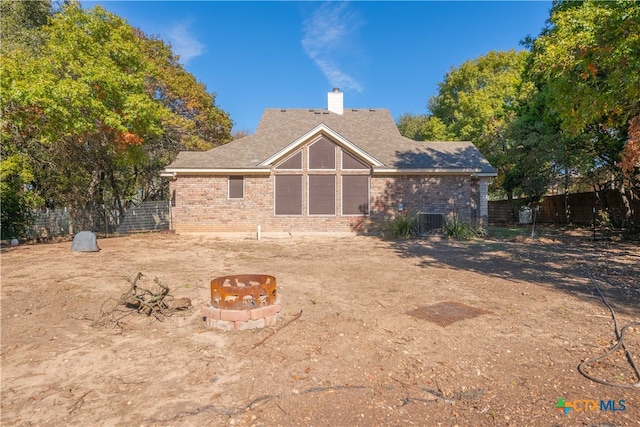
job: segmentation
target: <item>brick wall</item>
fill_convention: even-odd
[[[177,233],[222,232],[242,232],[255,233],[259,224],[263,233],[310,232],[351,232],[363,217],[341,215],[341,197],[338,172],[336,195],[336,216],[309,216],[304,202],[302,216],[274,216],[274,176],[244,176],[244,199],[228,199],[228,176],[181,176],[169,184],[174,195],[173,228]],[[370,182],[370,220],[380,221],[398,209],[401,202],[404,209],[412,213],[420,211],[431,213],[457,214],[465,221],[482,220],[479,216],[480,197],[479,180],[468,176],[441,175],[437,176],[372,176]],[[303,201],[307,198],[306,180],[303,180]]]
[[[443,213],[447,217],[455,213],[464,221],[471,222],[478,220],[480,200],[479,179],[469,176],[447,175],[423,176],[404,176],[373,176],[371,182],[372,206],[371,216],[372,220],[380,220],[391,214],[398,209],[401,203],[403,209],[409,212]]]
[[[302,169],[295,171],[272,168],[272,175],[244,175],[244,199],[228,199],[228,176],[180,176],[169,183],[173,197],[173,228],[177,233],[226,232],[256,233],[259,225],[263,233],[326,232],[352,232],[365,218],[357,215],[342,215],[341,177],[345,175],[372,175],[369,169],[342,169],[342,148],[336,145],[335,157],[336,161],[335,169],[308,171],[309,147],[312,143],[299,149],[302,154]],[[383,220],[398,209],[398,203],[403,203],[403,209],[413,213],[421,211],[431,213],[458,214],[462,220],[473,222],[480,219],[481,180],[468,176],[446,175],[416,176],[370,176],[370,219],[374,221]],[[274,216],[274,175],[281,174],[301,174],[303,178],[302,197],[303,201],[302,216]],[[308,182],[306,177],[310,174],[327,174],[336,176],[335,206],[337,215],[326,216],[308,215]]]

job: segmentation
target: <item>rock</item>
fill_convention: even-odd
[[[12,247],[13,245],[14,247],[19,245],[19,243],[18,239],[14,239],[16,238],[12,239],[10,243]]]
[[[96,252],[100,250],[97,244],[97,238],[94,232],[87,231],[82,231],[75,235],[71,248],[71,251],[88,252]]]

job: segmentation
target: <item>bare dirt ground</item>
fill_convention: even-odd
[[[6,426],[226,426],[371,426],[378,425],[467,426],[615,426],[640,425],[640,390],[603,385],[579,374],[578,363],[605,353],[616,341],[612,317],[593,284],[599,285],[622,325],[640,319],[640,249],[638,242],[592,241],[588,231],[569,234],[547,229],[542,238],[502,240],[490,239],[466,242],[437,238],[388,242],[375,237],[305,237],[249,239],[149,234],[99,240],[100,253],[70,253],[71,242],[4,248],[1,255],[1,425]],[[275,275],[283,309],[275,326],[256,330],[227,332],[206,328],[199,310],[210,298],[209,282],[215,277],[243,272]],[[120,320],[120,325],[93,326],[105,301],[125,293],[130,285],[123,277],[134,277],[140,271],[151,284],[155,276],[171,289],[173,297],[190,297],[195,309],[160,320],[135,313]],[[639,381],[624,354],[618,352],[588,367],[590,374],[614,383],[629,384]],[[449,301],[478,309],[477,315],[444,326],[416,315],[429,312],[429,305]],[[640,364],[640,327],[628,331],[625,343]],[[615,401],[606,411],[584,411],[579,400]],[[565,415],[556,405],[559,398],[578,404]]]

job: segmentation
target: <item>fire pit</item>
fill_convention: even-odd
[[[217,277],[211,281],[211,299],[209,303],[202,307],[202,314],[207,326],[225,330],[240,330],[261,328],[274,324],[281,307],[277,294],[275,277],[268,275],[250,274],[248,275],[236,275]]]

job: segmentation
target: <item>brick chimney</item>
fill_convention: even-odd
[[[337,88],[333,88],[333,91],[328,93],[328,110],[331,112],[342,115],[343,113],[343,93]]]

